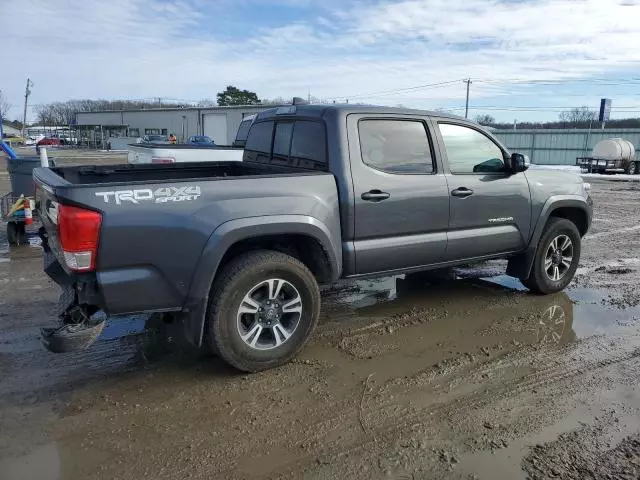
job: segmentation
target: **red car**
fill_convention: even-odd
[[[56,138],[49,137],[45,137],[40,140],[36,143],[36,146],[59,146],[62,144],[61,143],[60,139]]]

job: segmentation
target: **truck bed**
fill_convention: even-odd
[[[78,274],[90,285],[95,285],[95,297],[85,299],[85,303],[96,305],[110,314],[132,313],[156,309],[171,311],[194,308],[194,302],[199,304],[203,294],[189,295],[198,265],[216,265],[222,258],[208,258],[209,252],[216,254],[220,249],[207,249],[208,244],[238,240],[237,233],[256,231],[280,235],[288,225],[295,225],[304,232],[319,230],[316,224],[329,225],[326,235],[331,239],[330,251],[340,251],[341,246],[337,187],[333,173],[307,170],[289,166],[229,162],[225,163],[194,164],[77,166],[34,169],[37,208],[47,233],[47,243],[55,258],[52,268],[59,272],[57,265],[65,265],[57,223],[61,206],[99,213],[101,218],[98,249],[95,258],[98,271]],[[228,232],[224,229],[234,225],[241,229]],[[266,220],[266,225],[257,221],[256,216]]]
[[[239,162],[219,162],[217,163],[145,164],[127,164],[55,167],[50,170],[70,184],[77,185],[133,183],[158,182],[191,179],[205,179],[250,177],[254,176],[310,173],[320,173],[287,166]]]

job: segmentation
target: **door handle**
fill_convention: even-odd
[[[469,189],[465,187],[461,187],[456,189],[451,192],[451,195],[456,197],[465,198],[473,194],[473,190]]]
[[[378,189],[374,189],[369,191],[362,194],[361,198],[366,201],[378,202],[389,198],[390,194],[386,192],[382,192],[382,191]]]

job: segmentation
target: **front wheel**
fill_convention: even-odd
[[[242,371],[255,372],[275,367],[287,362],[305,345],[317,324],[320,308],[320,293],[316,280],[307,267],[298,260],[281,252],[262,250],[244,254],[227,264],[214,283],[208,311],[209,332],[207,341],[212,349],[226,362]]]
[[[528,288],[536,293],[549,294],[563,290],[571,281],[576,271],[579,262],[581,247],[581,238],[575,223],[562,218],[551,218],[548,223],[540,240],[532,268],[528,278],[521,278],[522,283]]]

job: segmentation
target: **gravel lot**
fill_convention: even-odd
[[[39,327],[50,325],[58,290],[42,273],[40,247],[7,248],[3,223],[0,233],[0,479],[156,479],[269,478],[352,479],[639,478],[640,467],[640,184],[591,179],[595,204],[594,225],[584,241],[580,270],[566,292],[544,297],[531,295],[516,281],[502,275],[506,262],[496,261],[457,270],[458,279],[421,282],[400,277],[337,284],[324,289],[322,320],[311,343],[295,361],[279,369],[251,375],[240,374],[182,344],[178,328],[153,317],[136,316],[109,322],[99,341],[86,351],[62,355],[49,354],[40,346]],[[125,160],[122,155],[56,151],[61,162],[112,163]],[[6,173],[0,170],[0,195],[9,190]]]

